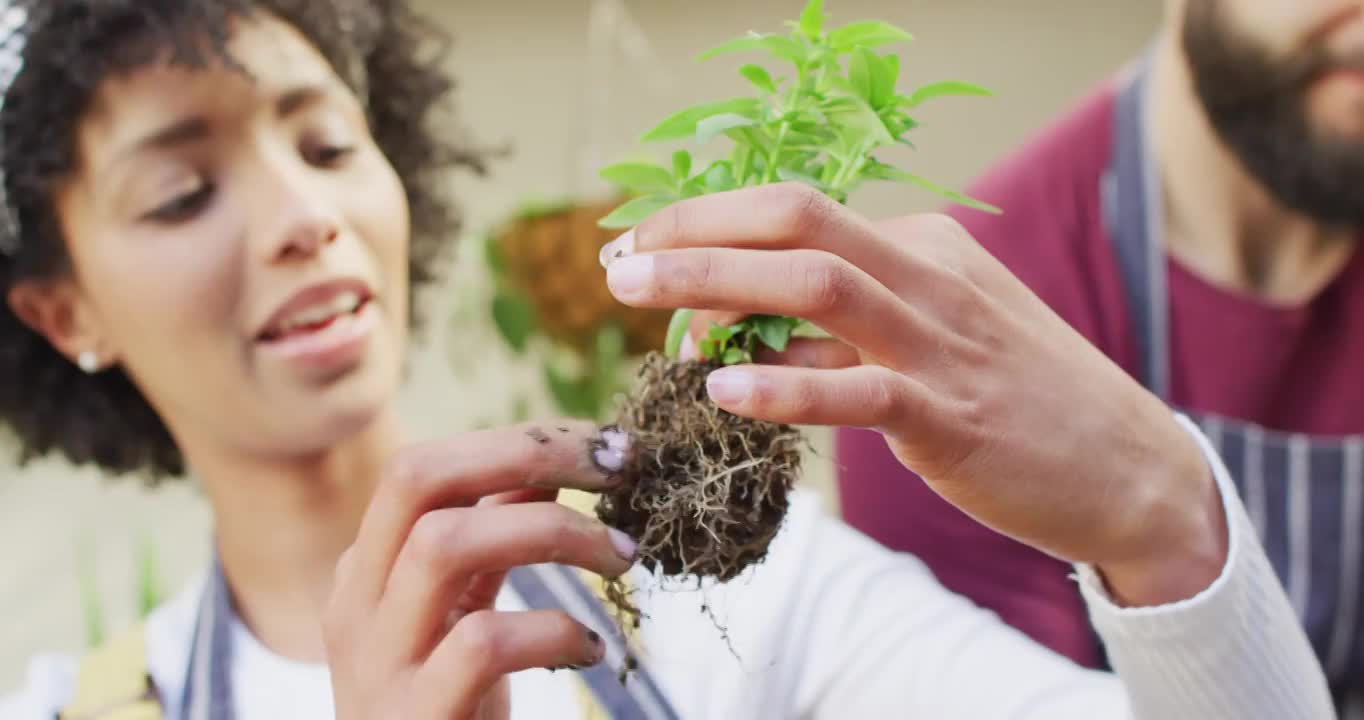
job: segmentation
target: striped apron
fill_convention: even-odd
[[[1342,718],[1364,720],[1364,630],[1361,556],[1364,552],[1364,435],[1324,436],[1279,432],[1230,418],[1185,411],[1199,422],[1233,476],[1273,567],[1280,578],[1328,676]],[[1147,145],[1144,111],[1150,76],[1149,56],[1121,89],[1116,110],[1113,158],[1103,183],[1104,213],[1121,269],[1141,358],[1140,377],[1147,388],[1168,401],[1170,389],[1168,299],[1160,187]]]
[[[609,630],[615,626],[603,607],[575,569],[556,565],[539,565],[514,568],[506,580],[531,610],[551,609],[562,610],[600,632],[608,647],[606,660],[594,667],[579,671],[579,678],[590,694],[592,710],[612,720],[677,720],[677,716],[642,660],[627,682],[622,684],[613,668],[622,665],[627,648],[623,637]],[[229,589],[216,557],[198,609],[183,695],[183,716],[189,720],[235,720],[231,679],[231,620],[233,616]]]

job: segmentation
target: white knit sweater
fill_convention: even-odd
[[[826,516],[811,497],[801,495],[767,562],[754,573],[724,587],[646,594],[644,607],[651,619],[643,626],[644,662],[683,719],[810,718],[848,720],[871,718],[1028,718],[1066,720],[1137,717],[1158,720],[1325,720],[1334,716],[1324,677],[1224,468],[1194,425],[1180,421],[1199,439],[1223,493],[1230,532],[1230,555],[1222,576],[1196,597],[1167,606],[1123,609],[1111,603],[1092,568],[1077,566],[1077,580],[1117,675],[1087,671],[1034,644],[990,614],[943,589],[916,558],[891,553]],[[270,654],[238,624],[233,680],[240,718],[325,718],[333,715],[326,667],[298,664]],[[196,585],[152,616],[147,630],[150,671],[168,697],[179,696],[198,593]],[[2,720],[49,720],[73,690],[75,659],[57,656],[36,659],[23,690],[0,703]],[[583,718],[573,674],[536,671],[513,676],[514,718]],[[729,631],[731,651],[702,602]],[[509,590],[501,603],[508,610],[524,606]]]

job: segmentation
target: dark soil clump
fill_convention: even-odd
[[[667,576],[726,582],[763,560],[785,517],[800,467],[803,436],[793,427],[739,417],[717,408],[706,393],[706,378],[719,364],[673,361],[655,352],[644,361],[634,393],[623,402],[618,425],[632,437],[633,449],[618,485],[603,495],[596,514],[606,524],[624,531],[639,542],[639,561],[645,569]],[[617,583],[607,587],[608,600],[637,623],[638,613]]]

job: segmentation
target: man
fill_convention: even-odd
[[[1165,33],[1147,54],[983,178],[972,194],[1005,210],[1002,218],[964,210],[954,214],[974,236],[1106,354],[1167,401],[1198,417],[1229,466],[1330,680],[1344,718],[1364,718],[1364,564],[1364,253],[1358,251],[1364,222],[1364,3],[1359,0],[1168,0]],[[1066,565],[988,530],[946,504],[921,482],[908,482],[879,435],[845,429],[837,438],[846,519],[886,544],[922,555],[948,587],[969,595],[1027,633],[1083,664],[1103,664]],[[1064,428],[1038,427],[1036,442],[1064,444]]]

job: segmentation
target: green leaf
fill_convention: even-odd
[[[605,229],[625,229],[633,227],[656,212],[663,209],[676,202],[678,196],[671,194],[657,194],[636,198],[624,204],[598,222],[599,226]]]
[[[701,339],[698,347],[698,351],[701,358],[706,359],[713,359],[717,351],[717,343],[709,338]]]
[[[748,127],[752,127],[758,124],[757,120],[737,113],[725,113],[708,117],[697,124],[696,131],[696,143],[703,145],[707,144],[717,135],[732,129]]]
[[[673,173],[677,182],[682,182],[690,177],[692,162],[692,157],[689,151],[683,150],[675,151],[672,158],[673,164]]]
[[[772,146],[772,140],[762,133],[760,129],[755,127],[733,128],[725,133],[737,144],[749,148],[763,155],[769,154]]]
[[[803,67],[809,59],[809,51],[804,45],[789,37],[778,35],[768,35],[751,33],[743,37],[732,40],[703,53],[698,57],[698,61],[704,61],[722,54],[763,50],[778,59]]]
[[[792,332],[801,321],[795,319],[778,316],[756,316],[749,319],[761,341],[770,348],[778,352],[783,352],[787,349]]]
[[[749,354],[741,348],[735,347],[730,347],[725,352],[723,358],[723,364],[728,365],[732,365],[744,363],[749,360]]]
[[[723,54],[754,51],[766,49],[764,43],[769,36],[752,32],[742,37],[731,40],[704,52],[698,56],[697,61],[704,61]]]
[[[849,83],[854,93],[859,97],[870,102],[873,95],[873,69],[870,65],[876,61],[874,54],[864,48],[859,48],[852,54],[849,64],[848,75]]]
[[[505,274],[507,266],[500,244],[500,239],[496,233],[488,233],[484,239],[484,256],[488,266],[495,277],[500,277]]]
[[[829,33],[828,43],[837,53],[847,53],[856,48],[874,49],[888,43],[908,42],[913,39],[909,33],[897,27],[881,21],[862,21],[848,24]]]
[[[703,175],[703,182],[705,191],[711,194],[730,191],[738,188],[738,183],[734,175],[732,164],[728,161],[715,161],[706,171]]]
[[[640,194],[663,193],[675,190],[676,184],[673,176],[668,170],[656,165],[645,163],[620,163],[606,167],[599,172],[600,177],[606,181]]]
[[[941,97],[952,96],[993,96],[993,92],[983,87],[966,82],[956,81],[944,81],[930,84],[919,88],[911,96],[900,103],[902,107],[914,108],[929,100]]]
[[[806,321],[801,321],[792,332],[792,338],[821,339],[833,339],[833,335],[813,324]]]
[[[685,309],[678,310],[672,315],[667,333],[665,345],[665,354],[674,359],[679,356],[682,343],[687,333],[695,310]]]
[[[809,0],[800,16],[799,25],[800,32],[811,40],[818,40],[823,33],[824,26],[829,17],[823,12],[824,0]]]
[[[898,138],[910,130],[918,127],[919,123],[912,118],[896,110],[892,107],[888,107],[882,110],[880,114],[885,125],[892,135]]]
[[[546,363],[544,367],[546,383],[551,396],[559,410],[566,415],[579,418],[592,417],[594,408],[590,389],[586,383],[567,378],[560,370],[550,363]]]
[[[492,300],[492,314],[495,325],[502,337],[517,354],[525,353],[529,339],[536,327],[535,310],[531,302],[523,296],[500,292]]]
[[[777,89],[776,84],[767,70],[760,66],[753,64],[746,64],[740,68],[739,72],[744,77],[759,90],[769,93],[776,93]]]
[[[925,178],[911,174],[890,166],[879,163],[867,170],[867,177],[875,179],[886,180],[913,185],[920,187],[961,205],[993,214],[1003,214],[1000,209],[969,197],[959,192],[945,188]]]
[[[898,82],[900,73],[900,58],[896,55],[878,56],[868,51],[875,60],[873,66],[871,94],[869,99],[873,108],[879,110],[891,104],[896,95],[896,86]]]
[[[841,79],[835,79],[835,83],[848,95],[829,99],[824,103],[823,109],[830,117],[835,130],[842,139],[858,142],[865,138],[873,140],[871,147],[894,144],[895,139],[889,132],[878,114],[870,105],[848,82]]]
[[[742,324],[723,326],[713,323],[706,337],[722,346],[743,330]]]
[[[761,101],[756,98],[744,97],[700,104],[680,111],[668,117],[642,137],[643,142],[669,141],[685,139],[695,135],[699,124],[703,121],[713,116],[732,113],[755,119],[759,118],[761,113]]]

